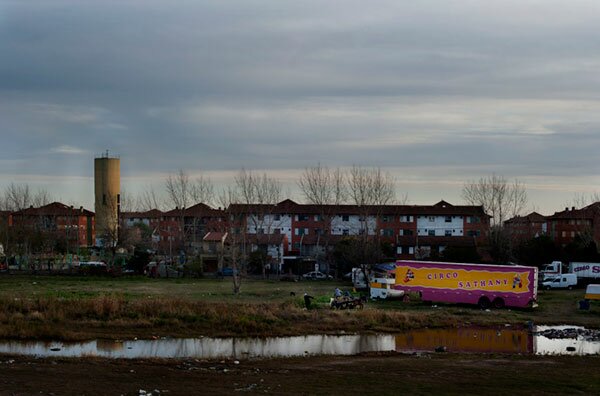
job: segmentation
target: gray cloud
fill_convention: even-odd
[[[0,187],[16,179],[45,183],[48,177],[62,176],[64,183],[80,183],[82,192],[90,179],[92,155],[110,149],[122,156],[123,173],[128,180],[171,172],[179,168],[217,173],[245,167],[293,172],[320,161],[333,166],[348,166],[354,163],[385,167],[396,172],[399,179],[418,176],[433,183],[420,192],[415,184],[415,197],[428,196],[440,179],[449,178],[449,186],[492,172],[525,179],[533,186],[569,183],[592,186],[598,181],[594,147],[598,146],[600,80],[596,74],[600,65],[598,21],[600,6],[596,1],[546,1],[542,6],[536,1],[425,1],[413,2],[315,1],[295,2],[267,1],[96,1],[0,1],[0,129],[4,141],[0,148]],[[456,189],[441,191],[456,197]]]

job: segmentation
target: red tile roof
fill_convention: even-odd
[[[546,221],[546,217],[536,212],[533,212],[529,214],[524,216],[516,216],[512,218],[507,220],[504,222],[505,224],[520,223],[542,223]]]
[[[570,211],[567,207],[564,211],[554,213],[554,214],[548,217],[549,220],[558,219],[592,219],[600,214],[600,202],[596,202],[581,209],[576,209],[572,208]]]
[[[224,239],[222,238],[228,234],[225,232],[209,232],[203,237],[203,241],[212,242],[220,242]]]
[[[13,212],[13,216],[67,216],[80,215],[89,217],[94,216],[94,212],[82,208],[75,208],[58,202],[54,202],[47,205],[36,208],[32,207]]]
[[[354,214],[359,215],[365,213],[371,215],[471,215],[483,217],[491,217],[484,212],[482,206],[463,205],[459,206],[452,205],[444,201],[440,201],[434,205],[390,205],[378,206],[374,205],[370,206],[344,205],[324,205],[298,204],[290,200],[285,200],[275,205],[259,204],[234,204],[230,205],[229,209],[232,213],[243,214],[251,213],[270,214],[319,214],[326,213],[332,215],[350,215]]]

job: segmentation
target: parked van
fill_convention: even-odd
[[[557,275],[555,278],[548,279],[542,283],[543,288],[547,290],[554,289],[565,288],[570,290],[577,285],[577,275],[570,273],[568,274]]]

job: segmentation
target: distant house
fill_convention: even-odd
[[[533,212],[524,216],[516,216],[504,222],[504,226],[514,240],[526,240],[548,234],[547,219],[546,217],[536,212]]]

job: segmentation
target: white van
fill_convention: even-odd
[[[561,288],[565,288],[570,290],[577,285],[577,278],[576,274],[562,274],[547,280],[542,283],[543,288],[547,290]]]

